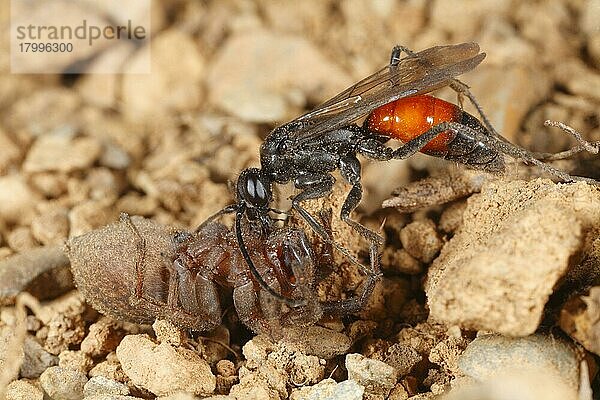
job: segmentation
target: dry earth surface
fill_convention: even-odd
[[[152,74],[11,75],[8,40],[0,41],[0,399],[101,400],[134,399],[385,399],[588,400],[600,394],[600,381],[596,376],[600,351],[600,190],[586,183],[555,183],[535,168],[512,162],[506,176],[492,176],[422,155],[387,163],[363,162],[364,198],[353,217],[385,235],[382,263],[384,274],[366,307],[355,315],[323,319],[316,324],[256,336],[239,321],[226,289],[221,325],[208,332],[182,331],[164,319],[141,325],[99,314],[105,290],[134,290],[130,273],[111,281],[114,268],[134,268],[139,248],[118,219],[121,212],[153,220],[148,259],[161,260],[164,234],[176,228],[191,230],[217,210],[233,201],[230,186],[242,169],[258,165],[258,148],[270,129],[297,116],[386,64],[392,46],[399,43],[417,50],[440,44],[476,41],[488,56],[477,69],[463,76],[493,124],[508,140],[536,152],[557,152],[575,144],[564,132],[542,125],[547,118],[570,124],[592,142],[600,139],[600,0],[555,0],[531,2],[512,0],[399,0],[211,1],[155,0],[152,9],[152,39],[148,49],[110,48],[93,58],[95,64],[120,58],[125,72],[150,50]],[[315,289],[321,300],[343,299],[358,291],[365,275],[336,252],[334,266]],[[309,203],[309,209],[333,208],[332,232],[338,241],[364,261],[366,244],[337,217],[347,187],[340,185],[331,197]],[[577,175],[600,178],[600,158],[586,155],[552,164]],[[85,271],[88,288],[74,289],[64,244],[68,241],[73,263],[92,260],[97,270]],[[76,20],[83,13],[94,13],[97,18],[114,18],[118,11],[86,8],[64,1],[62,16]],[[1,2],[0,15],[3,25],[9,24],[8,2]],[[439,95],[455,102],[456,94],[446,89]],[[309,231],[293,214],[290,224]],[[97,229],[116,223],[109,236]],[[81,60],[65,57],[64,67]]]

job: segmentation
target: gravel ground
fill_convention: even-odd
[[[398,0],[212,1],[153,0],[151,41],[145,49],[111,48],[94,56],[89,70],[117,57],[127,73],[150,51],[152,74],[10,75],[8,40],[0,40],[0,230],[0,398],[16,399],[289,399],[480,399],[493,400],[566,399],[589,400],[600,394],[597,376],[600,347],[600,190],[587,182],[557,183],[537,168],[510,161],[507,174],[494,176],[420,154],[403,161],[363,162],[364,197],[353,218],[384,234],[383,276],[363,310],[340,318],[308,313],[302,323],[278,324],[285,307],[278,305],[268,325],[244,326],[244,306],[232,305],[232,290],[216,286],[221,308],[204,313],[218,316],[204,331],[177,328],[179,319],[162,306],[129,303],[136,284],[135,266],[146,266],[155,280],[166,284],[158,266],[170,252],[174,232],[189,231],[232,200],[231,184],[242,169],[259,164],[258,147],[271,129],[298,116],[384,65],[395,43],[419,50],[441,44],[476,41],[487,55],[480,66],[460,78],[467,83],[497,130],[512,142],[536,152],[559,152],[576,144],[562,130],[543,126],[546,119],[564,121],[592,142],[600,140],[600,0],[499,1],[493,0],[428,1]],[[317,266],[320,280],[312,289],[320,301],[344,299],[359,293],[366,276],[343,255],[333,251],[333,266]],[[330,223],[335,239],[364,262],[367,244],[337,217],[348,187],[339,183],[329,197],[307,202],[309,211],[333,210]],[[577,175],[600,178],[600,158],[584,154],[551,165]],[[58,14],[74,20],[90,13],[101,19],[118,18],[118,12],[59,2]],[[327,249],[294,214],[289,225],[305,231],[320,258]],[[9,25],[8,3],[0,4],[0,20]],[[447,88],[435,94],[454,102],[457,96]],[[82,61],[73,53],[58,68]],[[289,194],[285,187],[276,193],[282,204]],[[121,213],[144,217],[118,220]],[[72,270],[80,290],[74,288]]]

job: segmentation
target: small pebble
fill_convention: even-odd
[[[62,173],[46,172],[39,172],[31,175],[30,181],[33,188],[37,190],[40,194],[49,199],[55,199],[67,192],[67,179],[66,174]]]
[[[18,160],[21,155],[21,151],[17,145],[6,134],[4,130],[0,128],[0,149],[3,149],[0,153],[0,173],[5,174],[10,166]]]
[[[44,396],[43,390],[39,386],[32,383],[26,380],[21,379],[12,382],[8,385],[6,389],[5,400],[43,400]]]
[[[114,352],[107,355],[105,361],[100,362],[91,369],[88,374],[90,378],[97,376],[101,376],[115,381],[122,382],[126,382],[128,379],[123,371],[115,353]]]
[[[6,237],[6,241],[9,247],[13,250],[18,253],[23,253],[28,251],[39,246],[38,242],[34,238],[30,228],[24,226],[16,227],[8,233]]]
[[[126,169],[129,165],[131,161],[130,157],[127,152],[117,145],[111,142],[105,142],[103,147],[103,151],[99,161],[101,165],[109,168],[118,170],[122,169]]]
[[[79,400],[83,398],[83,393],[84,387],[88,380],[85,374],[76,370],[65,369],[57,366],[46,369],[40,376],[40,383],[45,392],[54,400]]]
[[[450,204],[444,211],[440,217],[438,228],[444,232],[450,233],[455,231],[462,225],[463,219],[463,214],[465,210],[467,205],[466,201],[461,201]]]
[[[344,354],[350,347],[352,343],[349,337],[345,334],[318,326],[314,325],[308,327],[296,328],[285,328],[284,333],[285,341],[300,347],[305,354],[310,355],[314,355],[320,358],[329,359],[337,355]]]
[[[176,347],[180,346],[184,343],[185,339],[185,333],[180,329],[170,322],[165,320],[157,319],[152,326],[157,338],[159,343],[164,343],[169,344]]]
[[[177,393],[171,395],[158,397],[157,400],[199,400],[199,398],[189,393],[181,392]],[[211,398],[213,397],[208,397]]]
[[[356,381],[359,385],[364,386],[366,391],[375,394],[387,394],[396,384],[398,373],[393,367],[381,361],[368,358],[356,353],[346,355],[345,364],[348,374],[349,380]]]
[[[398,383],[391,391],[388,397],[388,400],[406,400],[409,398],[409,394],[402,384]]]
[[[156,115],[158,111],[167,112],[189,110],[199,106],[201,99],[201,80],[204,76],[204,60],[193,37],[178,29],[172,29],[161,32],[154,37],[150,44],[138,51],[131,57],[123,75],[121,91],[122,111],[128,119],[132,120],[136,118],[151,117]],[[127,73],[130,69],[135,69],[137,64],[145,62],[151,56],[150,74]]]
[[[61,247],[54,246],[31,249],[4,259],[0,261],[0,304],[13,304],[16,297],[21,291],[27,291],[37,298],[42,300],[58,296],[73,288],[72,278],[69,261]]]
[[[59,361],[58,357],[47,352],[34,336],[28,335],[26,336],[23,346],[24,356],[20,371],[20,376],[24,378],[37,378],[49,367],[57,365]]]
[[[423,264],[418,260],[407,252],[405,248],[397,250],[389,247],[384,249],[382,256],[381,262],[387,271],[412,275],[418,275],[424,271]]]
[[[306,97],[318,94],[321,101],[352,82],[349,77],[339,67],[323,56],[311,42],[300,36],[264,31],[256,31],[250,34],[246,32],[230,36],[223,44],[210,66],[206,81],[209,85],[211,101],[216,105],[245,120],[257,122],[266,122],[281,121],[290,116],[306,102]],[[243,64],[238,63],[240,59],[244,60]]]
[[[91,357],[87,354],[81,351],[67,350],[63,350],[59,355],[59,361],[58,365],[63,368],[67,369],[71,369],[78,370],[86,374],[93,367],[94,363]]]
[[[96,376],[91,378],[84,386],[84,397],[93,396],[101,394],[112,395],[129,395],[129,388],[125,384],[100,376]]]
[[[31,231],[34,238],[43,245],[47,245],[60,244],[68,238],[69,230],[68,209],[61,207],[54,207],[47,210],[43,211],[41,215],[36,216],[32,221],[31,226]]]
[[[293,391],[290,396],[290,400],[362,400],[365,390],[365,388],[353,380],[348,380],[338,383],[334,380],[329,378],[322,381],[315,385],[298,389]]]
[[[90,325],[88,335],[83,340],[80,347],[82,352],[88,354],[92,357],[96,357],[105,355],[115,350],[123,337],[124,337],[125,333],[113,319],[103,316],[96,322]]]
[[[504,373],[513,374],[520,372],[525,373],[539,373],[563,381],[574,389],[578,387],[580,378],[579,369],[579,355],[574,345],[556,337],[546,336],[538,334],[519,338],[504,337],[499,335],[485,335],[477,338],[469,344],[458,360],[458,365],[462,373],[479,381],[484,381]]]
[[[427,219],[412,222],[403,228],[400,233],[400,239],[405,250],[412,256],[423,262],[428,263],[433,260],[440,250],[443,244],[436,231],[434,222]]]
[[[224,359],[225,360],[220,360],[216,365],[216,372],[220,375],[225,377],[234,376],[236,371],[235,366],[235,365],[232,361]]]
[[[23,165],[23,170],[29,173],[52,171],[71,172],[77,170],[82,170],[91,167],[94,162],[98,159],[101,153],[102,147],[100,143],[96,138],[88,137],[72,138],[65,135],[43,135],[35,141],[28,153]]]
[[[410,346],[398,343],[395,343],[387,349],[387,350],[382,356],[382,361],[391,366],[396,370],[398,377],[402,377],[408,374],[413,368],[418,363],[423,359],[416,350]]]
[[[600,354],[600,321],[598,317],[600,313],[600,286],[593,286],[587,295],[573,297],[566,303],[561,311],[559,324],[562,330],[573,338],[587,350],[596,354]],[[600,255],[600,237],[593,242],[594,256],[590,261],[593,269],[597,268],[597,260]]]
[[[77,291],[74,291],[46,305],[50,317],[46,324],[47,330],[46,337],[44,343],[44,348],[51,353],[58,355],[63,351],[68,349],[73,345],[79,344],[85,335],[85,323],[83,316],[86,309],[85,303]]]
[[[197,394],[210,394],[215,390],[216,380],[207,362],[201,358],[198,353],[184,348],[176,348],[166,343],[156,344],[146,335],[127,335],[117,348],[117,356],[125,373],[135,385],[146,389],[155,394],[160,396],[180,391],[184,391]]]

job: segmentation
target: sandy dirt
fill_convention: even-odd
[[[382,273],[364,307],[346,316],[328,315],[321,302],[357,297],[368,284],[366,271],[320,238],[292,211],[288,226],[305,232],[316,258],[310,282],[298,282],[298,291],[311,289],[310,303],[298,314],[249,285],[241,288],[243,276],[228,287],[215,280],[198,289],[210,303],[188,304],[188,324],[168,306],[169,270],[181,232],[191,232],[210,215],[233,202],[234,183],[242,169],[259,166],[259,147],[271,129],[296,117],[385,65],[395,43],[418,51],[435,45],[475,41],[487,55],[481,65],[463,76],[496,130],[511,142],[535,152],[560,152],[578,144],[566,132],[544,125],[545,119],[563,121],[591,141],[600,141],[600,1],[592,0],[515,1],[309,0],[299,2],[233,0],[215,1],[153,0],[151,42],[146,48],[116,47],[94,54],[89,69],[118,58],[127,73],[150,51],[152,74],[11,75],[8,39],[0,41],[0,399],[295,399],[481,399],[492,400],[567,399],[588,400],[600,395],[598,364],[600,353],[600,189],[591,182],[565,183],[537,167],[506,157],[507,173],[494,175],[421,154],[402,161],[378,162],[361,159],[364,197],[352,217],[384,237],[381,260]],[[337,172],[333,194],[304,204],[331,230],[333,238],[358,262],[369,267],[368,243],[338,217],[348,189]],[[571,174],[600,179],[600,156],[583,152],[568,160],[553,161],[550,165]],[[101,20],[119,17],[117,11],[59,1],[59,14],[74,20],[89,12]],[[276,207],[289,210],[292,187],[276,186]],[[135,290],[144,269],[142,292],[154,303],[140,302]],[[11,22],[7,2],[0,6],[0,18],[6,26]],[[456,103],[456,93],[445,87],[435,94]],[[209,324],[198,323],[199,312],[218,317]],[[61,69],[82,61],[74,56],[63,58]],[[246,273],[240,255],[231,258]],[[465,100],[464,109],[475,114],[474,106]],[[232,217],[221,219],[230,228]]]

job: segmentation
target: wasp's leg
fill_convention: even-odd
[[[383,244],[383,238],[368,228],[350,218],[350,214],[358,205],[362,197],[362,186],[360,181],[361,175],[361,165],[359,161],[354,155],[349,155],[341,159],[339,168],[342,176],[352,187],[342,206],[341,213],[341,219],[349,225],[370,242],[370,251],[372,274],[379,274],[378,258],[380,250]]]
[[[305,174],[298,175],[294,182],[295,186],[302,191],[295,196],[292,200],[292,206],[302,217],[310,225],[313,230],[323,238],[331,240],[331,238],[324,228],[300,203],[305,200],[321,198],[326,196],[331,193],[335,182],[335,178],[328,174]]]
[[[346,315],[356,313],[363,310],[375,287],[375,285],[381,276],[381,274],[369,274],[362,286],[360,293],[357,295],[347,299],[334,301],[320,302],[320,308],[324,315]]]
[[[357,152],[369,158],[381,161],[387,161],[393,159],[405,159],[417,153],[432,140],[441,133],[450,129],[456,130],[463,126],[456,123],[449,123],[445,122],[437,125],[413,139],[412,139],[399,148],[395,150],[388,147],[381,141],[374,139],[365,139],[358,143]]]
[[[305,200],[322,198],[328,195],[332,191],[335,180],[330,174],[302,174],[294,180],[295,187],[303,190],[292,199],[292,206],[310,226],[312,230],[318,234],[323,240],[332,245],[341,253],[348,258],[349,261],[358,266],[366,273],[369,274],[369,269],[362,264],[345,248],[333,240],[322,224],[301,205],[301,202]]]
[[[471,103],[476,108],[477,112],[481,118],[484,125],[487,130],[488,131],[484,133],[490,133],[489,137],[490,136],[495,137],[503,141],[507,141],[507,139],[502,136],[496,131],[491,122],[483,110],[483,109],[475,97],[471,92],[468,85],[459,80],[454,78],[449,85],[450,88],[454,90],[457,94],[462,107],[462,96],[467,97]]]
[[[400,45],[395,45],[391,52],[390,59],[390,66],[393,67],[399,64],[401,53],[403,52],[410,56],[415,56],[415,53],[411,50],[404,46]]]

